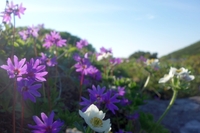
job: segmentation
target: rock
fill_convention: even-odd
[[[186,125],[181,128],[180,129],[180,133],[200,133],[200,122],[196,120],[193,120],[188,122],[185,124]]]
[[[164,118],[161,123],[163,125],[167,128],[173,133],[200,133],[200,128],[200,124],[197,122],[200,122],[200,97],[197,96],[197,97],[186,98],[182,99],[177,99],[172,107]],[[155,121],[157,121],[167,107],[170,101],[168,100],[149,100],[146,104],[140,107],[140,109],[141,111],[150,113],[155,116],[154,117]],[[192,123],[194,127],[192,129]],[[197,128],[197,124],[199,127],[199,128]],[[199,129],[199,132],[196,131],[198,131]]]

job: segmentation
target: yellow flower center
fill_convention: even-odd
[[[182,69],[177,69],[176,72],[178,73],[182,72]]]
[[[103,125],[103,123],[101,119],[96,117],[95,117],[91,119],[90,122],[94,127],[102,127]]]

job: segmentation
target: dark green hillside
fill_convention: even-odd
[[[162,57],[162,59],[177,59],[190,56],[196,55],[200,55],[200,41],[197,42],[186,47],[171,53],[167,55]]]

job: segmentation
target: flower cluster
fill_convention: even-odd
[[[165,83],[171,79],[175,76],[177,76],[178,79],[186,81],[190,81],[194,79],[195,77],[192,75],[190,75],[190,71],[188,71],[188,69],[183,68],[183,67],[179,69],[172,67],[171,66],[169,73],[169,74],[164,75],[164,77],[159,80],[159,83]]]
[[[106,87],[101,88],[100,86],[95,87],[93,84],[92,89],[88,89],[89,95],[89,100],[83,97],[82,98],[83,101],[79,103],[81,104],[79,105],[86,106],[82,109],[85,110],[90,104],[94,104],[98,107],[105,107],[109,110],[112,111],[113,114],[115,114],[115,110],[118,110],[118,108],[115,104],[120,102],[120,100],[118,98],[121,96],[119,95],[124,95],[124,93],[125,93],[123,89],[119,89],[120,92],[116,91],[108,90],[106,92]]]
[[[26,40],[30,37],[37,38],[38,36],[38,32],[40,29],[41,28],[40,25],[39,25],[35,27],[34,26],[33,24],[31,27],[29,27],[25,30],[19,32],[19,34],[22,39],[22,40]]]
[[[97,80],[100,80],[101,78],[101,74],[99,70],[91,64],[91,63],[88,57],[88,56],[87,52],[82,59],[79,55],[75,54],[77,55],[74,55],[74,60],[78,62],[73,66],[76,68],[76,72],[79,72],[84,75],[88,75]]]
[[[47,80],[43,77],[49,72],[45,71],[45,65],[40,65],[40,60],[38,59],[34,60],[33,58],[29,61],[31,62],[26,62],[26,58],[24,58],[19,61],[17,56],[14,55],[14,65],[9,57],[7,60],[7,65],[2,65],[1,68],[5,69],[7,72],[9,76],[9,78],[17,78],[18,90],[22,95],[25,100],[28,99],[29,99],[34,102],[36,102],[34,96],[36,97],[40,97],[40,93],[36,91],[41,87],[41,84],[35,82],[42,82]]]
[[[6,7],[4,12],[2,12],[3,16],[2,14],[3,20],[3,22],[6,23],[10,23],[11,21],[11,15],[14,14],[14,16],[18,16],[20,18],[22,17],[20,15],[25,13],[23,12],[27,9],[23,7],[21,2],[21,4],[20,5],[16,4],[14,4],[11,0],[11,3],[7,3]]]
[[[45,42],[43,45],[43,47],[48,48],[52,47],[54,45],[57,47],[67,46],[66,45],[67,40],[61,38],[60,34],[58,32],[54,31],[53,31],[51,32],[49,33],[51,34],[47,34],[44,40]]]

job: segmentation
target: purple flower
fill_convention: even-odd
[[[22,80],[18,82],[18,88],[17,88],[18,90],[22,95],[24,99],[24,100],[29,99],[34,102],[36,102],[36,101],[35,97],[39,97],[42,95],[36,90],[40,88],[41,88],[42,84],[36,83],[38,84],[33,84],[36,82],[32,80],[26,81],[28,80]]]
[[[3,16],[3,22],[8,23],[10,23],[11,19],[11,13],[4,11],[6,12],[2,12],[3,14],[2,18]]]
[[[43,47],[48,48],[53,47],[51,46],[56,45],[57,47],[61,47],[66,45],[66,42],[67,40],[61,38],[61,37],[58,32],[54,31],[50,32],[52,33],[46,35],[45,40],[45,44],[44,42]]]
[[[78,49],[82,49],[83,47],[88,45],[88,44],[87,40],[80,40],[80,41],[76,43],[76,46]]]
[[[146,62],[148,60],[143,56],[139,56],[141,57],[136,60],[139,62]]]
[[[126,117],[130,120],[134,120],[133,121],[138,119],[139,117],[139,113],[135,112],[137,113],[134,113]]]
[[[31,36],[37,38],[38,37],[38,33],[39,29],[38,27],[34,27],[34,25],[31,26],[33,27],[29,27],[28,26],[27,31],[30,37]]]
[[[113,65],[118,65],[122,63],[124,61],[120,58],[112,58],[114,59],[110,59],[110,63]]]
[[[51,58],[47,57],[47,55],[43,53],[41,53],[41,58],[40,59],[41,63],[51,67],[56,65],[57,64],[57,60],[56,57]]]
[[[81,106],[85,106],[82,110],[82,111],[86,111],[86,110],[91,104],[95,104],[95,101],[91,96],[89,100],[83,97],[80,98],[83,100],[83,101],[79,103]]]
[[[120,104],[123,106],[130,105],[131,103],[129,100],[124,97],[121,99],[120,100]]]
[[[112,53],[112,49],[106,49],[103,47],[100,48],[101,53]]]
[[[22,2],[19,7],[18,5],[18,8],[15,10],[14,15],[16,15],[20,18],[21,18],[20,14],[24,14],[24,10],[25,12],[26,8],[22,7]]]
[[[125,87],[120,87],[119,85],[118,90],[118,95],[120,96],[124,96],[125,92]]]
[[[13,4],[12,0],[11,3],[7,5],[7,6],[4,12],[2,12],[3,16],[2,15],[3,19],[3,22],[8,23],[10,23],[11,19],[11,15],[13,12],[14,15],[19,17],[20,18],[21,18],[20,14],[24,14],[24,11],[27,9],[21,6],[23,5],[21,3],[19,7],[17,3],[16,5],[14,4]]]
[[[24,31],[20,31],[19,34],[22,39],[22,40],[26,40],[29,36],[29,34],[27,30],[22,30]]]
[[[114,133],[133,133],[129,131],[125,131],[121,129],[117,132]]]
[[[105,105],[108,109],[112,111],[113,114],[115,114],[115,110],[118,110],[118,107],[113,103],[117,103],[121,101],[117,99],[117,96],[119,95],[116,94],[112,96],[111,93],[110,89],[109,91],[106,92],[103,97],[103,101]]]
[[[104,102],[103,101],[104,92],[106,88],[106,87],[101,88],[98,84],[97,89],[93,84],[92,89],[88,89],[88,91],[90,94],[91,99],[92,99],[98,103]]]
[[[24,58],[19,61],[18,62],[18,57],[14,55],[14,66],[10,58],[7,59],[7,64],[9,65],[3,65],[0,67],[6,70],[7,70],[9,77],[10,78],[18,77],[17,78],[19,81],[20,79],[20,77],[24,74],[26,73],[27,65],[25,64],[26,58]]]
[[[109,58],[107,57],[112,56],[112,51],[113,50],[109,49],[108,50],[103,47],[100,49],[100,53],[96,54],[97,60],[98,61],[103,60],[101,59]]]
[[[74,59],[77,61],[79,61],[73,66],[76,68],[76,72],[79,72],[85,75],[88,75],[89,73],[91,64],[87,56],[87,53],[86,53],[84,58],[79,57],[81,56],[75,55]]]
[[[48,118],[46,114],[42,112],[41,114],[41,118],[43,119],[41,119],[37,116],[33,116],[33,120],[35,121],[36,125],[32,125],[28,124],[29,127],[33,129],[32,132],[33,133],[58,133],[61,129],[61,127],[64,123],[59,120],[53,121],[54,115],[55,115],[53,111],[52,111],[50,115],[49,116]]]
[[[102,79],[101,72],[95,67],[91,65],[88,69],[89,74],[93,79],[98,80],[98,81]]]
[[[24,78],[33,80],[41,82],[46,81],[46,80],[43,76],[47,75],[47,73],[49,72],[45,71],[45,65],[40,65],[40,60],[38,59],[34,60],[33,58],[29,61],[31,62],[27,62],[27,70],[26,74],[23,75]]]

